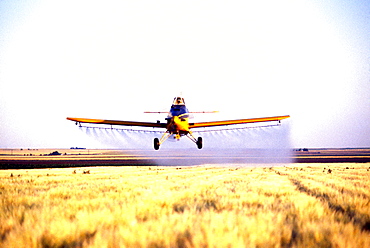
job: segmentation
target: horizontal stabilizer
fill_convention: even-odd
[[[168,111],[145,111],[144,113],[159,114],[163,113],[168,114]]]
[[[197,111],[195,112],[186,112],[190,114],[197,113],[217,113],[220,111]],[[163,112],[165,111],[146,111],[143,113],[148,113],[159,114],[163,113],[168,114],[169,112],[170,111]]]

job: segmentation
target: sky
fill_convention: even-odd
[[[248,118],[283,115],[289,115],[290,136],[292,147],[370,147],[370,2],[365,0],[335,0],[198,1],[89,1],[5,0],[0,2],[0,148],[99,146],[99,142],[93,142],[71,122],[67,121],[66,117],[80,117],[122,120],[155,121],[166,117],[150,114],[143,114],[144,111],[168,111],[173,98],[180,94],[184,97],[190,111],[216,110],[220,113],[195,116],[194,121],[198,121]]]

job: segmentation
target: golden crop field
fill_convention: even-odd
[[[183,167],[104,167],[16,170],[0,170],[0,247],[344,247],[370,247],[370,173],[369,164],[344,164],[294,164],[278,167],[223,167],[205,166]]]

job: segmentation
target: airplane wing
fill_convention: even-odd
[[[68,117],[67,120],[74,121],[77,123],[82,123],[101,124],[115,125],[132,126],[152,127],[159,128],[166,128],[166,124],[157,122],[158,123],[146,122],[140,122],[128,121],[110,120],[96,119],[80,118],[76,118]]]
[[[189,128],[209,127],[216,126],[220,126],[231,125],[240,124],[253,123],[262,122],[279,121],[291,117],[288,115],[283,116],[268,117],[256,118],[247,119],[229,120],[219,121],[207,122],[193,123],[189,123]]]

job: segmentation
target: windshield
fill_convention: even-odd
[[[185,117],[189,117],[182,114],[185,114],[189,112],[185,105],[172,105],[168,117],[171,117],[176,116],[183,115],[184,118]]]

